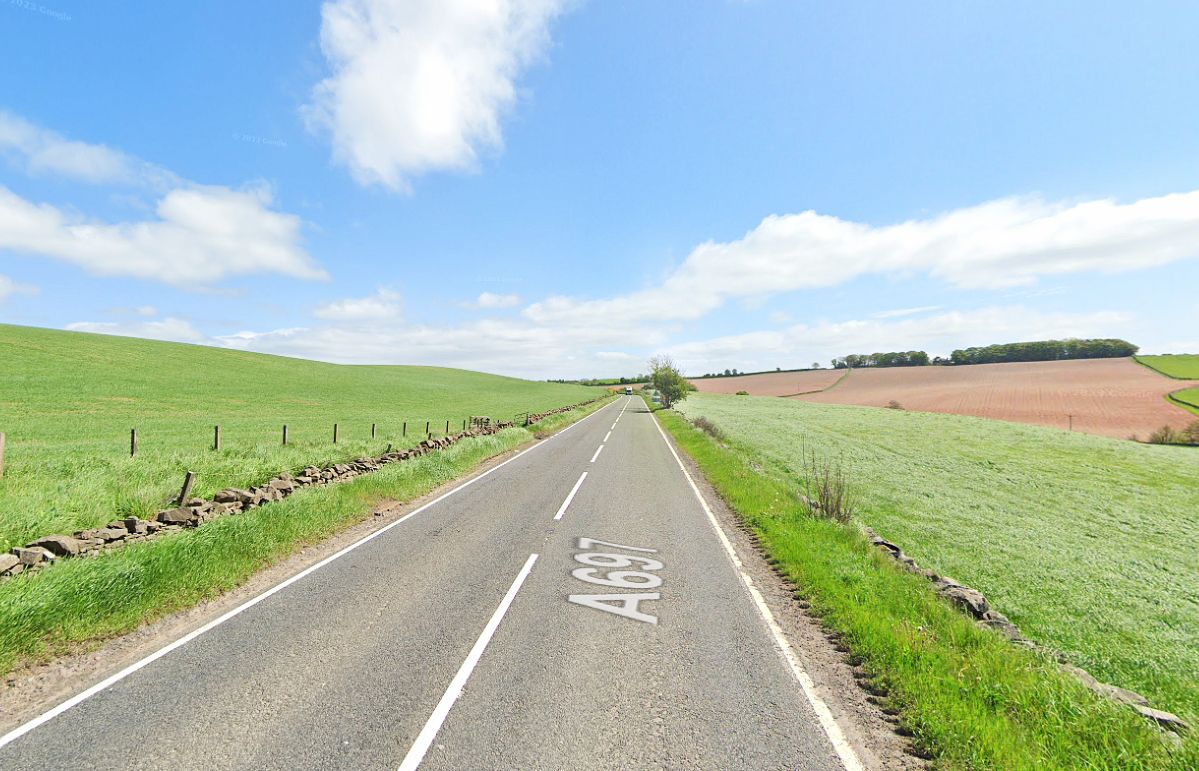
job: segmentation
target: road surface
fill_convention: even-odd
[[[328,769],[396,771],[448,769],[796,769],[856,771],[854,760],[820,701],[805,694],[803,673],[787,657],[665,437],[639,397],[623,397],[593,415],[273,590],[137,668],[0,738],[0,767],[7,769],[204,769]]]

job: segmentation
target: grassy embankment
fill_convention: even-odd
[[[1049,657],[1020,649],[976,625],[933,595],[924,579],[904,573],[876,554],[855,530],[803,516],[795,499],[802,489],[800,447],[840,460],[850,469],[860,496],[860,519],[899,544],[921,564],[979,589],[1027,634],[1108,682],[1137,691],[1195,724],[1199,713],[1199,652],[1192,642],[1199,637],[1199,560],[1194,549],[1198,507],[1189,491],[1199,468],[1199,457],[1190,449],[1139,445],[1080,434],[965,417],[693,393],[679,408],[687,417],[705,416],[724,432],[729,450],[667,411],[664,422],[718,490],[760,535],[764,546],[828,625],[842,634],[856,661],[882,686],[917,745],[939,757],[942,768],[1185,769],[1199,767],[1199,741],[1171,754],[1162,748],[1155,728],[1129,710],[1096,698],[1060,672]],[[761,474],[750,469],[750,458],[764,467]]]
[[[459,370],[427,367],[344,366],[203,347],[0,325],[0,431],[7,434],[6,474],[0,481],[0,552],[45,535],[99,526],[126,515],[147,516],[178,492],[186,471],[198,472],[196,494],[206,498],[224,487],[248,487],[285,470],[294,472],[308,465],[381,454],[389,443],[408,447],[424,439],[426,422],[433,432],[457,431],[471,414],[510,420],[516,413],[543,411],[591,399],[604,392],[592,388],[525,381]],[[129,431],[138,428],[140,446],[136,458],[129,458]],[[215,424],[222,427],[222,450],[212,451]],[[281,446],[282,425],[289,426],[289,445]],[[332,444],[333,423],[339,424],[339,444]],[[371,440],[371,423],[377,424],[377,437]]]
[[[400,444],[399,425],[415,413],[444,421],[454,414],[509,417],[519,409],[546,410],[596,397],[595,389],[555,386],[445,369],[398,367],[343,367],[179,345],[0,327],[0,354],[21,361],[4,372],[2,424],[11,436],[8,474],[0,482],[0,526],[7,534],[65,532],[154,508],[174,490],[184,470],[200,470],[202,495],[229,485],[249,485],[287,469],[381,452],[389,441]],[[48,570],[0,583],[0,674],[24,660],[36,660],[123,633],[147,621],[227,591],[257,571],[370,516],[373,506],[383,500],[410,500],[471,470],[485,459],[530,441],[532,433],[515,427],[495,435],[464,440],[448,449],[389,467],[346,484],[305,489],[280,502],[91,559],[68,560]],[[106,435],[118,432],[132,420],[152,438],[132,460]],[[219,453],[194,436],[219,420],[237,428]],[[354,418],[367,426],[335,446],[320,434],[325,425]],[[601,408],[603,403],[545,419],[536,425],[537,432],[551,431]],[[297,444],[279,447],[272,428],[284,418],[300,431]],[[372,417],[381,429],[375,442],[368,439]],[[409,445],[424,437],[409,435]]]
[[[1172,355],[1138,356],[1133,357],[1135,361],[1168,377],[1181,380],[1199,380],[1199,355],[1191,355]],[[1199,388],[1179,390],[1166,397],[1171,401],[1198,415],[1199,415]]]

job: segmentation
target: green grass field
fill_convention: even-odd
[[[1170,399],[1193,412],[1199,415],[1199,388],[1192,388],[1183,390],[1170,394]]]
[[[1186,354],[1188,355],[1161,355],[1139,356],[1133,357],[1136,361],[1169,377],[1186,380],[1199,380],[1199,355]]]
[[[198,472],[197,495],[207,496],[224,487],[254,485],[283,470],[295,471],[307,465],[382,453],[389,442],[401,447],[423,440],[426,421],[434,432],[459,429],[471,414],[509,420],[518,413],[543,411],[591,399],[603,392],[593,388],[534,382],[458,370],[427,367],[342,366],[197,346],[0,325],[0,431],[7,434],[6,474],[0,481],[0,551],[52,533],[68,533],[132,514],[147,516],[176,494],[186,471]],[[139,431],[138,457],[129,458],[129,431]],[[222,450],[212,451],[214,425],[222,427]],[[289,446],[281,446],[282,425],[289,425]],[[333,423],[339,423],[340,443],[332,444]],[[377,424],[377,438],[371,440],[371,423]]]
[[[1185,740],[1179,749],[1167,749],[1159,730],[1129,709],[1085,690],[1076,680],[1062,672],[1053,655],[1012,645],[999,635],[983,629],[934,594],[925,578],[903,571],[869,544],[859,528],[807,516],[796,498],[796,480],[775,468],[754,464],[752,458],[764,458],[754,447],[726,437],[719,442],[670,411],[661,411],[660,421],[752,532],[777,569],[796,586],[796,599],[835,636],[871,697],[898,720],[898,730],[937,771],[1192,771],[1199,766],[1199,741]]]
[[[1030,426],[956,416],[754,398],[694,394],[678,407],[687,417],[705,416],[727,434],[729,442],[800,491],[801,447],[827,458],[842,458],[851,471],[860,495],[861,519],[924,565],[980,590],[1028,636],[1060,652],[1104,681],[1142,693],[1158,706],[1199,724],[1199,549],[1199,502],[1194,483],[1199,477],[1199,451],[1186,447],[1152,446]]]

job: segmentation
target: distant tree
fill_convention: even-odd
[[[652,371],[651,380],[653,387],[659,392],[663,406],[669,408],[685,399],[690,391],[695,389],[682,374],[678,366],[669,355],[663,354],[651,358],[649,362]]]
[[[833,360],[834,369],[882,367],[894,367],[925,366],[930,363],[927,353],[920,351],[908,351],[906,352],[878,352],[867,355],[852,354]]]
[[[817,370],[821,369],[821,366],[819,362],[813,362],[810,369]]]
[[[723,373],[726,376],[730,376],[728,375],[732,374],[730,370],[726,368]]]

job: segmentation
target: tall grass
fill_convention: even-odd
[[[911,738],[914,753],[935,759],[935,768],[945,770],[1041,771],[1047,769],[1102,771],[1192,771],[1199,766],[1199,746],[1190,739],[1181,750],[1168,750],[1157,729],[1128,709],[1094,695],[1060,671],[1052,657],[1012,645],[999,635],[980,628],[933,593],[925,579],[899,570],[872,548],[855,528],[805,514],[796,496],[797,481],[773,464],[759,474],[750,469],[751,458],[767,460],[740,430],[730,431],[730,450],[673,414],[658,412],[662,422],[722,496],[756,534],[767,553],[797,588],[797,595],[843,643],[864,684],[884,708],[899,715],[901,732]],[[728,413],[712,409],[716,399],[704,398],[691,405],[718,420]],[[746,401],[725,397],[741,410]]]
[[[804,491],[802,446],[827,458],[842,456],[859,492],[859,519],[925,566],[981,591],[1030,638],[1061,652],[1100,680],[1144,694],[1153,703],[1199,726],[1199,552],[1199,499],[1195,493],[1199,455],[1193,448],[1141,444],[1038,427],[950,415],[697,394],[678,407],[685,415],[703,414],[725,431],[729,444],[790,483],[793,496]]]

